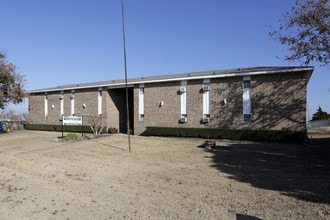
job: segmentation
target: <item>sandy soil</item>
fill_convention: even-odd
[[[330,219],[330,155],[326,145],[322,146],[320,144],[306,145],[217,141],[217,147],[209,151],[198,146],[203,143],[203,139],[187,139],[131,136],[132,153],[128,151],[128,140],[126,135],[117,134],[110,136],[75,142],[54,142],[59,133],[32,131],[15,131],[8,134],[0,134],[0,219]]]

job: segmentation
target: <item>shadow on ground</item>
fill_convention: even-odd
[[[323,140],[318,140],[314,139],[313,144],[309,145],[280,144],[276,143],[241,143],[233,144],[227,147],[218,146],[209,151],[213,153],[212,157],[214,164],[213,166],[222,172],[229,174],[231,178],[241,182],[249,183],[254,187],[270,190],[278,191],[286,195],[307,201],[330,204],[330,146],[327,139]]]
[[[256,217],[242,214],[236,214],[236,220],[261,220],[261,219]]]

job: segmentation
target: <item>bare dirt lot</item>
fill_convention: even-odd
[[[330,154],[328,142],[320,142],[317,137],[328,138],[315,133],[311,145],[217,141],[217,147],[211,150],[207,150],[198,146],[205,140],[197,139],[147,137],[131,136],[132,152],[128,151],[128,136],[120,134],[75,142],[54,142],[59,133],[32,131],[15,131],[7,134],[0,134],[0,219],[330,219]]]

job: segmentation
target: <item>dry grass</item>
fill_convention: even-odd
[[[55,142],[58,133],[30,131],[17,131],[12,133],[0,135],[0,219],[172,219],[330,219],[330,170],[328,148],[321,139],[314,136],[313,145],[294,145],[284,144],[217,141],[217,147],[211,151],[198,147],[204,141],[200,139],[187,139],[131,136],[132,152],[128,152],[127,135],[113,135],[105,137],[86,139],[76,142]]]

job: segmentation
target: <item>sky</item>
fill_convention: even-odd
[[[289,54],[288,49],[267,34],[273,29],[269,26],[277,27],[284,14],[294,5],[294,0],[232,0],[228,1],[212,0],[124,0],[127,70],[128,78],[158,75],[261,66],[300,66],[300,63],[289,63],[283,59]],[[16,65],[20,74],[24,75],[26,80],[25,87],[27,91],[62,85],[118,79],[125,78],[121,0],[0,0],[0,52],[5,53],[8,61]],[[323,67],[318,63],[313,64],[315,70],[308,84],[307,105],[311,116],[320,105],[324,111],[330,112],[330,67]],[[27,112],[28,104],[26,99],[23,104],[16,106],[12,105],[8,108],[20,112]]]

